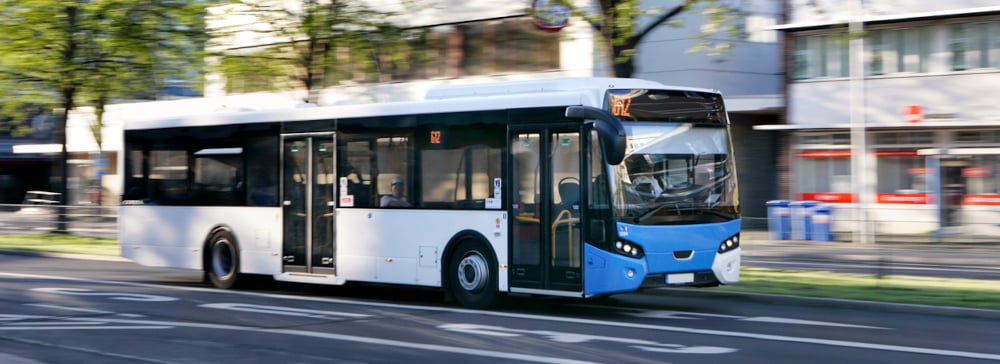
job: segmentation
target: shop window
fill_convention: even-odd
[[[927,193],[927,179],[926,158],[922,156],[880,156],[877,160],[877,192],[881,194],[883,193],[894,194],[916,194]]]
[[[799,154],[799,174],[800,188],[803,193],[847,193],[851,192],[850,155],[850,151],[825,151],[803,152]]]
[[[1000,156],[994,155],[976,156],[972,157],[972,162],[969,167],[964,167],[961,173],[965,181],[966,194],[995,194],[1000,193],[1000,181],[998,181],[998,172],[1000,172]]]

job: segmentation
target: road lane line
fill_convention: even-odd
[[[484,357],[542,363],[565,364],[590,364],[594,362],[552,357],[547,357],[506,352],[428,344],[387,339],[372,337],[288,329],[274,329],[246,326],[175,321],[108,319],[84,318],[60,318],[69,321],[82,322],[97,321],[121,324],[145,325],[149,327],[167,326],[174,327],[227,330],[271,334],[280,334],[369,344],[448,353]]]
[[[35,303],[23,304],[27,306],[60,310],[89,313],[103,315],[115,315],[124,317],[141,318],[146,316],[138,314],[119,313],[107,311],[74,307],[61,306],[57,305],[43,304]]]
[[[582,324],[587,325],[642,329],[712,336],[733,337],[781,342],[785,342],[886,351],[991,360],[1000,361],[1000,354],[984,353],[894,345],[812,338],[705,329],[646,324],[618,322],[566,317],[557,317],[454,308],[421,306],[370,302],[360,302],[338,299],[294,296],[265,293],[220,290],[212,288],[186,287],[117,281],[112,281],[78,278],[0,272],[0,276],[20,278],[59,280],[150,288],[238,295],[245,296],[352,305],[356,306],[383,307],[424,311],[461,313],[531,320]]]
[[[372,315],[318,310],[273,306],[233,303],[213,303],[199,305],[199,307],[247,312],[292,316],[326,319],[359,318],[366,318],[375,317]]]
[[[113,353],[86,348],[67,345],[49,343],[35,340],[18,338],[7,337],[3,339],[20,343],[64,350],[68,350],[109,357],[117,358],[135,362],[143,362],[159,364],[175,364],[175,362],[171,362],[142,357]]]

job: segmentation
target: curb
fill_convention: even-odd
[[[696,290],[689,288],[658,288],[644,292],[670,296],[681,296],[719,299],[723,298],[771,303],[782,303],[823,307],[859,309],[874,311],[905,313],[928,314],[994,319],[1000,319],[1000,310],[949,306],[940,306],[916,304],[834,298],[784,295],[776,294],[729,291]]]

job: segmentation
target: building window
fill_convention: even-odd
[[[989,67],[1000,68],[1000,21],[983,23],[965,23],[940,26],[925,26],[893,29],[873,30],[868,33],[865,44],[865,75],[882,75],[900,73],[924,73],[934,71],[959,71]],[[790,72],[796,80],[824,77],[847,77],[849,73],[849,50],[846,33],[832,33],[824,35],[800,35],[793,38]],[[937,59],[931,56],[936,53],[948,54],[947,58]]]
[[[954,132],[954,139],[956,143],[967,144],[981,144],[989,146],[993,146],[997,143],[1000,143],[1000,130],[963,130]]]
[[[837,77],[847,77],[849,74],[849,52],[847,46],[847,42],[845,38],[837,35],[825,36],[824,53],[824,58],[825,69],[824,76]]]
[[[800,165],[799,172],[800,189],[803,194],[816,193],[851,193],[850,150],[837,150],[835,151],[804,151],[799,153],[799,161]]]
[[[934,132],[884,132],[875,134],[875,144],[880,145],[926,145],[928,148],[934,141]]]
[[[796,37],[794,40],[794,49],[792,57],[792,74],[794,79],[806,79],[814,76],[810,73],[810,56],[811,52],[808,47],[808,44],[810,37]]]
[[[878,166],[877,179],[877,192],[881,194],[921,194],[927,192],[927,173],[925,157],[912,155],[896,155],[901,153],[894,151],[888,151],[875,154],[879,155],[877,162]]]
[[[994,194],[1000,193],[998,172],[1000,172],[1000,156],[994,155],[986,155],[982,156],[972,156],[970,166],[963,168],[960,173],[964,178],[966,193],[971,195]]]
[[[1000,22],[994,22],[987,24],[987,36],[988,52],[984,52],[986,53],[988,60],[983,64],[987,64],[991,67],[996,68],[1000,68]]]
[[[925,28],[906,28],[898,31],[898,41],[899,47],[897,68],[899,72],[907,72],[911,73],[926,72],[926,60],[929,53],[929,31]]]
[[[887,52],[887,49],[890,48],[889,43],[885,38],[889,35],[888,31],[877,30],[871,32],[868,41],[869,46],[868,52],[868,62],[867,73],[870,75],[881,75],[885,73],[885,64]]]

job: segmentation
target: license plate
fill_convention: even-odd
[[[666,277],[666,284],[679,284],[694,283],[694,273],[679,273],[677,274],[668,274]]]

